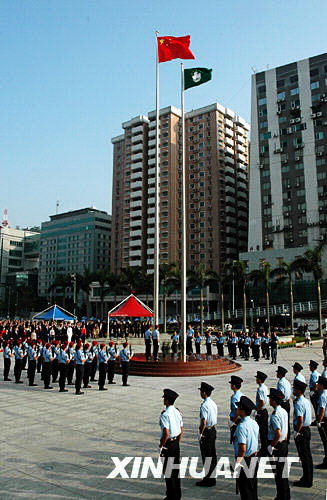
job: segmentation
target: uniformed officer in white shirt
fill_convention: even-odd
[[[316,414],[317,403],[319,396],[318,392],[317,391],[317,385],[320,374],[317,370],[318,365],[319,365],[316,361],[312,360],[310,360],[309,364],[309,368],[311,372],[310,379],[309,378],[310,399],[314,409],[314,410]]]
[[[235,457],[236,461],[235,466],[235,473],[240,467],[239,477],[237,480],[237,486],[242,500],[258,500],[257,485],[257,465],[254,469],[253,477],[247,477],[242,466],[241,465],[244,461],[247,467],[251,467],[251,459],[257,460],[258,449],[259,427],[255,420],[250,415],[255,408],[255,404],[250,399],[243,395],[236,404],[237,406],[237,414],[241,420],[235,431],[233,440]]]
[[[299,457],[301,461],[303,472],[301,479],[293,483],[294,486],[301,487],[312,487],[313,479],[313,463],[310,445],[311,435],[310,426],[312,422],[312,413],[310,401],[303,396],[307,387],[307,384],[299,380],[294,380],[293,387],[293,393],[295,397],[294,402],[294,417],[293,421],[294,429],[294,438]]]
[[[205,476],[202,480],[197,482],[195,486],[206,486],[210,487],[216,485],[216,478],[211,476],[215,471],[217,463],[216,446],[215,447],[216,435],[216,430],[215,426],[217,423],[217,416],[218,412],[216,403],[210,397],[214,387],[202,381],[199,389],[203,401],[200,407],[199,441],[202,459],[205,469]]]
[[[256,375],[255,375],[258,386],[256,397],[256,422],[258,423],[260,431],[260,450],[259,454],[262,456],[266,456],[267,451],[268,417],[268,413],[267,409],[268,405],[268,395],[269,391],[267,386],[264,383],[267,378],[266,374],[258,370]]]
[[[230,431],[230,443],[233,444],[233,436],[237,426],[239,422],[239,418],[237,414],[237,404],[243,395],[240,389],[243,381],[244,380],[240,377],[232,375],[229,383],[231,384],[231,389],[233,393],[230,399],[230,419],[229,423]]]
[[[293,371],[295,375],[294,380],[298,380],[304,383],[306,383],[304,375],[300,372],[303,370],[303,366],[300,363],[296,362],[295,362],[293,366]]]
[[[163,394],[164,404],[166,407],[161,413],[159,423],[161,430],[161,435],[159,444],[160,456],[163,457],[163,473],[168,473],[165,477],[166,487],[166,500],[179,500],[181,497],[181,482],[178,469],[169,470],[167,466],[174,464],[180,464],[180,443],[183,433],[183,422],[181,412],[173,405],[179,395],[174,391],[170,389],[164,389]]]
[[[287,440],[288,434],[288,415],[285,409],[281,406],[285,397],[284,393],[277,389],[271,388],[268,396],[270,404],[274,410],[270,417],[268,429],[268,454],[274,457],[287,457],[288,453],[288,444]],[[289,500],[290,498],[290,491],[288,477],[283,477],[285,462],[279,462],[278,459],[275,463],[275,480],[277,492],[276,498],[280,499]]]
[[[322,377],[320,376],[318,380],[318,386],[319,396],[317,406],[316,415],[318,431],[320,435],[323,444],[324,450],[324,457],[323,462],[315,467],[317,469],[327,469],[327,378]]]
[[[286,411],[288,415],[288,433],[287,437],[288,445],[290,441],[290,408],[291,390],[291,386],[289,382],[285,377],[285,376],[288,371],[288,370],[283,367],[279,366],[278,365],[277,372],[277,378],[279,379],[277,385],[277,389],[283,393],[284,394],[284,398],[281,404],[281,407],[286,410]]]

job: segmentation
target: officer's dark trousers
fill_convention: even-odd
[[[103,389],[104,385],[105,385],[107,369],[107,364],[108,363],[102,362],[100,363],[99,364],[99,376],[98,381],[99,389]]]
[[[83,379],[84,388],[87,388],[88,384],[89,384],[90,374],[91,363],[85,362],[84,366],[84,370]]]
[[[4,380],[6,380],[8,379],[11,365],[11,359],[9,358],[4,358],[4,373],[3,371],[4,376]]]
[[[186,354],[190,354],[193,353],[192,344],[192,339],[191,337],[187,337],[186,340]]]
[[[271,355],[272,363],[276,364],[277,362],[277,348],[271,348]]]
[[[237,347],[236,343],[232,343],[231,346],[231,358],[232,356],[235,360],[236,358],[237,352],[236,354]]]
[[[260,356],[260,346],[258,345],[253,345],[253,355],[255,360],[259,360]]]
[[[84,365],[80,364],[76,364],[75,368],[76,372],[75,379],[75,393],[79,393],[81,388],[83,378],[84,370]]]
[[[302,427],[300,434],[295,440],[295,442],[299,457],[301,461],[303,472],[302,476],[301,481],[309,486],[312,486],[313,478],[313,463],[310,445],[311,435],[310,427]]]
[[[146,357],[147,360],[151,358],[151,340],[149,339],[145,339],[145,343]]]
[[[112,383],[114,378],[115,370],[115,360],[109,360],[108,363],[108,379],[109,383]]]
[[[258,413],[256,417],[256,422],[257,422],[259,426],[260,442],[261,449],[260,450],[260,454],[261,456],[265,456],[267,452],[267,448],[268,420],[268,413],[266,409],[264,409],[259,412]]]
[[[198,355],[200,355],[201,348],[201,344],[199,343],[195,343],[196,353]]]
[[[324,450],[324,456],[323,463],[327,465],[327,418],[325,418],[321,424],[321,426],[322,427],[318,428],[319,434],[323,444]]]
[[[207,343],[206,346],[207,351],[207,355],[210,356],[212,355],[212,345],[211,343]]]
[[[29,384],[30,386],[34,384],[35,375],[36,369],[36,360],[30,360],[29,358],[28,367],[28,374]]]
[[[288,445],[290,441],[290,405],[289,401],[284,401],[281,403],[281,407],[286,410],[286,411],[288,415],[288,435],[287,439]]]
[[[44,387],[46,388],[50,386],[51,370],[51,362],[43,362],[42,375],[44,383]]]
[[[289,481],[287,477],[283,478],[282,475],[283,475],[284,467],[288,467],[287,466],[286,462],[282,461],[273,462],[275,469],[275,480],[277,492],[276,498],[279,500],[290,500],[290,494]],[[282,442],[278,443],[275,447],[276,448],[273,452],[273,457],[284,457],[288,456],[288,445],[286,439]]]
[[[254,477],[247,477],[245,472],[243,468],[241,469],[239,477],[238,482],[239,491],[241,500],[258,500],[257,483],[257,471],[258,465],[257,465],[254,472]],[[251,457],[246,457],[244,458],[246,465],[250,469]],[[257,457],[252,457],[254,459]]]
[[[248,360],[249,358],[249,345],[247,344],[245,345],[244,346],[244,356],[245,360]]]
[[[122,370],[122,381],[123,385],[125,385],[127,384],[128,376],[129,366],[129,362],[127,361],[123,361],[121,362]]]
[[[175,464],[180,464],[180,450],[178,438],[174,440],[168,440],[165,445],[165,449],[162,450],[162,457],[164,457],[163,466],[163,474],[167,473],[170,477],[165,477],[166,487],[166,496],[167,500],[181,500],[181,482],[178,469],[172,469],[170,475],[169,472],[169,463],[168,458],[173,456],[172,463]]]
[[[14,371],[15,381],[16,383],[20,381],[22,369],[22,359],[16,359],[15,362]]]
[[[40,373],[42,368],[42,357],[40,356],[37,361],[37,373]]]
[[[94,381],[95,379],[97,368],[97,357],[96,357],[92,360],[90,374],[91,381]]]
[[[65,388],[65,384],[67,371],[68,365],[65,363],[59,363],[59,387],[62,392]]]
[[[219,356],[223,357],[224,355],[224,344],[222,343],[218,343],[217,346],[217,351]]]
[[[318,400],[317,395],[319,394],[315,391],[312,396],[311,394],[310,396],[310,400],[312,404],[314,411],[315,416],[317,412],[317,410],[316,412],[317,408],[317,398]]]
[[[157,339],[154,339],[153,342],[153,356],[154,360],[157,360],[158,358],[159,342]]]
[[[205,472],[205,476],[203,480],[204,482],[209,479],[215,468],[217,464],[217,458],[215,442],[216,442],[216,431],[215,427],[211,427],[210,429],[206,428],[203,433],[203,436],[200,442],[200,447],[203,464],[205,465],[206,458],[211,457],[211,462],[210,467]],[[214,477],[214,475],[212,479],[216,477]]]
[[[58,371],[59,367],[58,364],[58,360],[56,359],[55,358],[52,362],[51,372],[52,374],[52,382],[55,383],[57,379],[58,375]]]
[[[67,372],[67,381],[68,385],[71,385],[73,380],[74,372],[74,360],[71,360],[68,365]]]

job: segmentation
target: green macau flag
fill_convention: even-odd
[[[212,69],[204,68],[199,67],[201,68],[198,68],[184,69],[184,90],[187,90],[189,88],[200,85],[209,81],[212,79]]]

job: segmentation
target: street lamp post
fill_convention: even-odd
[[[250,326],[251,332],[250,332],[252,335],[253,331],[253,316],[254,302],[252,298],[250,301],[251,302],[250,313]]]
[[[77,288],[76,277],[76,273],[75,273],[71,275],[71,276],[73,283],[73,299],[74,303],[73,312],[74,316],[76,316],[76,300],[77,302],[76,294]]]

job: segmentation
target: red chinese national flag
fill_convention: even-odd
[[[158,59],[159,63],[168,61],[176,58],[185,59],[195,59],[194,55],[189,48],[190,42],[190,37],[188,34],[187,36],[179,37],[165,36],[167,37],[157,37],[158,51]]]

